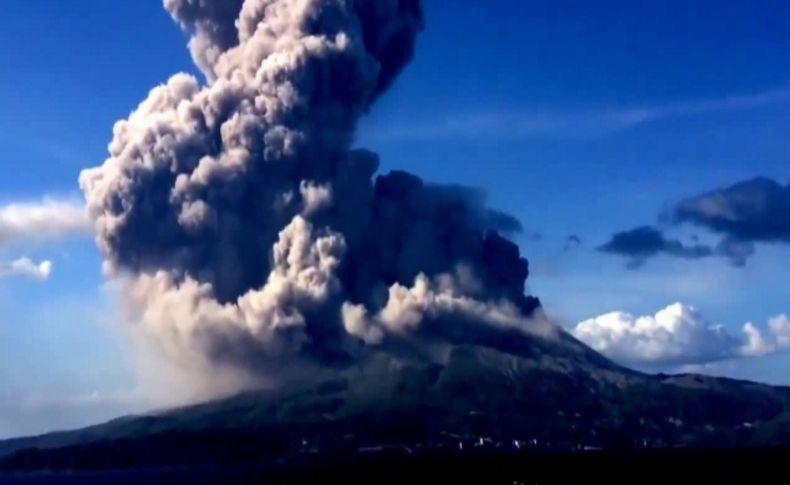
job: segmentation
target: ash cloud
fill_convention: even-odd
[[[195,62],[206,75],[212,78],[216,76],[212,68],[223,52],[238,44],[238,32],[235,20],[239,17],[244,0],[228,0],[224,1],[208,0],[165,0],[164,5],[167,10],[183,29],[193,32],[188,46]]]
[[[187,367],[199,364],[237,368],[247,376],[273,378],[271,369],[304,366],[323,368],[347,364],[381,349],[397,352],[404,342],[451,341],[502,329],[547,336],[555,330],[540,317],[538,300],[524,294],[529,265],[515,244],[502,236],[522,230],[516,218],[485,207],[485,193],[466,187],[430,184],[401,170],[377,176],[378,156],[370,151],[351,148],[357,122],[392,83],[413,56],[416,38],[424,23],[419,0],[165,0],[165,8],[190,36],[189,47],[207,82],[179,73],[154,89],[127,119],[116,122],[108,157],[101,166],[82,171],[80,181],[108,275],[123,279],[127,312],[136,329],[167,354]]]

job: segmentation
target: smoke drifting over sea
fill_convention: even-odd
[[[219,365],[271,380],[285,365],[346,366],[372,352],[409,352],[433,342],[449,342],[500,329],[547,335],[557,330],[538,316],[539,302],[524,294],[528,265],[515,244],[501,235],[521,229],[514,217],[486,208],[484,194],[471,188],[430,184],[409,173],[398,171],[376,177],[379,157],[373,152],[352,148],[357,121],[390,86],[414,54],[416,38],[424,23],[419,0],[164,0],[167,11],[190,36],[189,48],[206,81],[180,73],[154,89],[128,118],[117,122],[104,165],[82,171],[80,179],[108,275],[123,280],[123,297],[133,326],[181,365],[204,369]]]

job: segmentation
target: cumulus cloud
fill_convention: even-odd
[[[355,361],[371,351],[397,350],[399,341],[463,338],[481,329],[522,329],[526,334],[541,326],[533,316],[540,302],[524,294],[529,268],[517,245],[502,236],[522,230],[518,219],[486,206],[486,192],[468,187],[427,183],[415,175],[397,170],[374,178],[379,162],[377,154],[352,147],[358,119],[371,109],[412,57],[423,19],[418,0],[165,0],[165,8],[190,36],[189,47],[207,82],[179,73],[151,91],[128,119],[117,121],[105,163],[81,172],[80,181],[108,275],[123,280],[128,318],[146,339],[189,369],[195,363],[236,368],[246,375],[270,377],[301,366],[333,367]],[[447,331],[451,319],[464,331]]]
[[[39,280],[44,280],[48,279],[52,271],[52,262],[47,260],[36,263],[28,258],[23,257],[8,263],[0,263],[0,278],[9,277],[24,277]]]
[[[723,326],[709,323],[694,307],[680,303],[676,303],[661,310],[654,315],[638,316],[619,311],[609,313],[580,322],[570,331],[573,335],[593,348],[614,360],[625,364],[643,367],[660,367],[703,364],[733,359],[762,356],[790,349],[790,321],[785,314],[770,319],[766,328],[761,328],[750,322],[743,325],[739,333],[733,334]]]
[[[0,244],[35,239],[57,238],[75,235],[89,234],[91,226],[83,203],[67,200],[45,199],[35,202],[11,203],[0,207]]]

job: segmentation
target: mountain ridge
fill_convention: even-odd
[[[561,338],[552,341],[532,336],[502,339],[496,346],[456,345],[448,348],[444,362],[402,360],[381,354],[364,364],[350,367],[319,383],[245,392],[221,399],[135,416],[127,416],[78,430],[0,441],[0,467],[13,468],[32,463],[49,466],[59,456],[120,442],[131,455],[148,444],[173,441],[189,443],[204,436],[250,443],[274,450],[269,458],[293,459],[306,453],[331,453],[394,446],[439,446],[447,449],[457,446],[509,446],[520,442],[539,449],[581,450],[586,449],[752,446],[790,443],[790,388],[693,374],[645,374],[617,365],[563,332]]]

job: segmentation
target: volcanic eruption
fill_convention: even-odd
[[[403,170],[379,175],[377,154],[354,146],[355,126],[413,57],[417,36],[424,24],[419,0],[165,0],[165,8],[190,37],[189,48],[205,80],[181,72],[153,89],[127,119],[116,122],[107,160],[101,166],[83,171],[80,178],[108,275],[122,279],[128,320],[154,345],[185,367],[229,366],[255,378],[276,379],[285,367],[340,368],[377,352],[426,356],[443,342],[475,340],[477,334],[517,331],[551,337],[557,330],[540,316],[538,300],[524,294],[529,265],[506,235],[521,229],[516,218],[486,207],[483,191],[463,186],[431,184]]]

